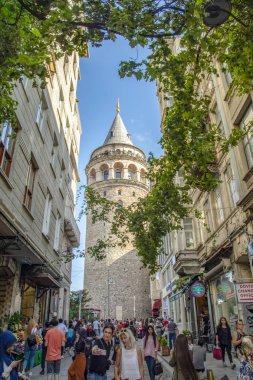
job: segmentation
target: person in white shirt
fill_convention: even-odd
[[[66,336],[66,335],[68,331],[67,327],[66,326],[63,322],[63,319],[59,318],[59,323],[57,327],[57,328],[63,332],[65,336]],[[65,347],[62,346],[61,349],[61,353],[63,359],[63,355]]]
[[[96,334],[96,336],[99,336],[100,334],[100,325],[98,320],[96,320],[98,319],[94,320],[93,325],[93,329]]]
[[[115,370],[115,380],[125,379],[132,380],[144,380],[144,369],[142,351],[140,346],[136,346],[136,341],[130,329],[122,329],[119,335],[121,344],[121,348],[117,351],[116,355]]]

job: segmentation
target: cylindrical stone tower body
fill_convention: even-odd
[[[85,260],[85,272],[84,285],[89,291],[91,298],[89,307],[100,311],[101,318],[115,318],[119,320],[133,317],[140,318],[149,316],[151,307],[150,300],[150,284],[148,271],[142,267],[134,246],[130,242],[125,248],[116,247],[108,249],[105,259],[99,262],[87,254]],[[117,105],[117,113],[104,144],[93,152],[86,168],[87,183],[103,196],[120,204],[127,206],[146,196],[149,190],[146,177],[147,164],[144,152],[140,149],[134,146],[119,114],[119,105]],[[102,221],[93,225],[88,215],[86,226],[86,248],[94,245],[98,239],[106,239],[111,227]]]

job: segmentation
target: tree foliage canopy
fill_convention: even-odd
[[[151,155],[149,161],[151,169],[149,175],[154,185],[151,193],[132,207],[119,209],[116,205],[104,200],[88,188],[87,193],[87,205],[92,213],[94,220],[105,217],[105,210],[115,210],[115,215],[109,241],[99,241],[91,253],[101,260],[108,245],[116,243],[115,236],[121,237],[121,244],[125,244],[125,239],[133,239],[143,263],[152,271],[156,270],[156,258],[161,248],[162,237],[169,231],[179,228],[181,219],[189,213],[190,200],[188,190],[196,187],[210,192],[217,184],[218,179],[214,177],[210,171],[210,165],[216,162],[215,148],[218,142],[224,151],[235,145],[245,131],[235,128],[230,136],[223,137],[216,126],[209,123],[208,116],[210,105],[210,94],[199,94],[199,85],[203,79],[217,72],[213,62],[217,59],[233,77],[229,91],[242,95],[252,90],[253,70],[253,7],[252,0],[232,0],[232,14],[224,24],[218,27],[208,28],[203,22],[206,0],[73,0],[68,2],[61,0],[0,0],[0,114],[2,120],[14,118],[15,103],[11,96],[16,81],[24,75],[36,81],[38,77],[44,86],[47,75],[47,64],[50,60],[50,55],[54,54],[56,59],[65,53],[70,54],[76,49],[82,56],[87,50],[87,41],[96,47],[106,40],[114,40],[119,36],[123,36],[133,48],[138,45],[149,47],[150,53],[149,58],[140,62],[133,60],[121,63],[119,71],[121,77],[134,75],[137,79],[158,80],[160,88],[166,96],[169,92],[173,99],[173,106],[167,110],[164,120],[164,131],[161,143],[165,155],[157,159]],[[178,169],[183,169],[186,184],[182,187],[175,184],[174,179]],[[170,41],[176,36],[181,36],[180,51],[175,56]]]
[[[80,307],[81,316],[85,315],[84,314],[84,311],[88,304],[91,300],[91,298],[87,289],[82,289],[84,290],[72,291],[70,293],[70,303],[69,318],[71,319],[79,316],[79,309]]]

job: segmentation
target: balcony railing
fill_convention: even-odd
[[[70,206],[66,206],[65,210],[64,221],[64,229],[66,233],[68,238],[72,245],[72,247],[78,247],[80,244],[80,232],[72,210]]]
[[[181,250],[176,253],[176,261],[173,267],[176,273],[180,275],[183,274],[189,275],[192,274],[199,273],[200,269],[200,266],[198,258],[198,251],[194,249],[188,249],[184,250]]]

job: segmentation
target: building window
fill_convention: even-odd
[[[224,214],[222,202],[220,189],[218,186],[215,191],[215,195],[216,213],[216,217],[217,223],[218,225],[224,221]]]
[[[57,160],[58,154],[58,142],[55,134],[54,133],[53,144],[51,154],[51,159],[50,163],[52,168],[55,174]]]
[[[37,168],[36,168],[34,163],[31,160],[28,170],[27,184],[25,190],[24,204],[26,208],[27,208],[30,212],[32,207],[32,203],[34,188],[34,184],[36,172]]]
[[[61,218],[60,215],[61,214],[57,213],[56,223],[55,226],[55,230],[54,245],[54,249],[57,251],[59,248],[60,236]]]
[[[220,111],[218,107],[219,106],[216,106],[215,113],[216,119],[216,123],[220,130],[223,134],[224,136],[225,134],[225,130],[221,115]]]
[[[67,79],[69,71],[69,59],[67,55],[68,54],[65,54],[64,59],[63,69],[66,82],[67,82]]]
[[[247,134],[243,137],[243,143],[246,160],[248,169],[250,169],[253,165],[253,141],[252,130],[250,129]],[[246,111],[240,123],[240,128],[242,129],[248,126],[251,121],[252,123],[253,119],[253,104],[252,102]]]
[[[69,100],[71,110],[73,109],[75,98],[75,93],[73,84],[72,79],[70,85]]]
[[[122,200],[119,200],[118,202],[118,206],[121,207],[123,206],[123,204]]]
[[[132,194],[135,198],[135,192],[134,192]]]
[[[47,236],[49,231],[50,221],[51,216],[52,202],[52,197],[50,193],[48,191],[45,204],[44,214],[42,230],[43,234]]]
[[[37,112],[36,121],[36,123],[41,133],[44,128],[44,126],[47,120],[47,111],[48,107],[46,101],[44,97],[43,96],[39,104]]]
[[[121,172],[122,174],[121,169],[115,169],[115,178],[117,179],[121,179]]]
[[[0,142],[0,166],[1,168],[8,177],[10,173],[10,172],[13,155],[15,143],[15,140],[12,135],[13,135],[13,131],[12,124],[8,122],[7,122],[0,124],[1,137]]]
[[[109,178],[109,170],[104,170],[103,174],[103,178],[104,180],[108,180]]]
[[[104,191],[103,194],[104,198],[106,195],[106,191]]]
[[[225,178],[225,182],[229,188],[230,195],[233,206],[236,206],[236,204],[239,199],[239,194],[238,192],[236,180],[234,178],[231,167],[229,164],[228,166],[225,172],[224,171]]]
[[[203,207],[204,211],[204,216],[206,228],[211,231],[213,230],[213,227],[211,214],[209,205],[209,201],[207,198],[206,202],[205,202]]]
[[[192,248],[194,247],[193,230],[193,225],[192,218],[185,218],[183,221],[184,228],[185,240],[186,244],[186,248]]]
[[[121,190],[118,190],[118,195],[121,195]]]
[[[178,172],[178,182],[179,186],[183,187],[184,186],[184,182],[183,171],[181,168]]]

